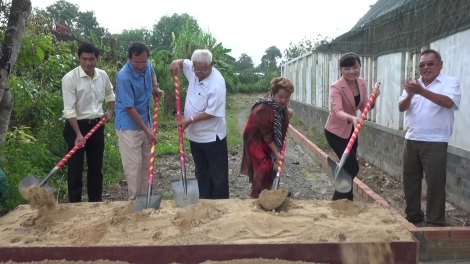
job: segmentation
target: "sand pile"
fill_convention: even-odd
[[[259,202],[262,207],[267,210],[274,210],[279,207],[286,201],[288,194],[288,190],[282,189],[278,189],[280,190],[264,190],[260,193],[259,198]]]
[[[364,245],[358,244],[342,244],[341,248],[343,264],[371,263],[378,264],[394,264],[394,257],[389,243],[382,243],[377,243]]]
[[[56,205],[54,194],[44,188],[40,187],[37,185],[32,185],[32,186],[25,188],[24,187],[21,191],[21,195],[24,199],[28,201],[32,209],[50,209],[54,207]]]
[[[249,244],[338,242],[413,241],[409,232],[378,204],[368,204],[346,201],[309,201],[289,200],[284,211],[276,212],[263,210],[257,201],[249,200],[227,199],[229,200],[200,200],[197,204],[180,209],[174,201],[163,201],[159,210],[148,209],[132,214],[133,202],[60,204],[49,210],[33,210],[28,206],[21,206],[0,219],[0,247],[49,246],[135,245],[174,245],[197,244]]]

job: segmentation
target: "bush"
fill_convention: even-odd
[[[45,144],[37,141],[28,142],[23,140],[8,139],[2,149],[4,161],[2,165],[4,171],[8,179],[8,187],[9,191],[0,204],[0,216],[22,203],[26,202],[21,196],[18,190],[18,186],[21,180],[22,180],[30,174],[37,176],[38,178],[42,178],[55,166],[54,162],[58,162],[50,152]],[[57,188],[60,193],[64,188],[65,184],[62,180],[65,174],[61,173],[58,173],[50,179],[51,184]]]

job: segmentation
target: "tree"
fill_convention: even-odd
[[[209,32],[205,32],[200,29],[197,31],[193,31],[188,23],[181,31],[178,37],[174,33],[174,40],[172,44],[172,53],[175,59],[190,59],[195,49],[206,49],[211,51],[215,67],[219,70],[224,77],[229,90],[231,89],[235,89],[235,84],[237,80],[234,76],[234,67],[227,62],[235,62],[235,59],[228,54],[231,50],[224,47],[221,42],[218,42],[216,38]]]
[[[284,50],[284,58],[283,63],[291,60],[301,56],[316,49],[318,47],[331,41],[331,38],[327,37],[323,38],[320,34],[314,39],[309,39],[305,38],[297,44],[290,43],[288,48]]]
[[[126,29],[122,31],[122,32],[115,35],[116,40],[118,41],[119,51],[125,54],[127,54],[127,49],[130,44],[135,41],[140,41],[147,44],[151,50],[151,44],[150,46],[151,38],[152,34],[150,30],[145,28],[140,28],[138,29],[132,29],[128,30]]]
[[[127,29],[124,30],[120,33],[115,35],[117,40],[127,44],[128,45],[132,42],[136,41],[140,41],[145,43],[147,44],[150,42],[151,32],[149,29],[144,28],[141,28],[137,29],[131,29],[127,30]]]
[[[4,144],[3,135],[8,129],[13,105],[13,96],[9,88],[9,78],[12,70],[16,63],[21,46],[25,26],[32,9],[32,5],[30,0],[12,0],[6,29],[3,41],[1,43],[0,66],[0,145]]]
[[[252,58],[248,55],[244,53],[242,53],[237,61],[235,66],[236,66],[238,70],[242,71],[248,69],[250,69],[254,67],[254,64]]]
[[[173,32],[177,38],[180,32],[188,25],[189,29],[194,32],[198,32],[200,29],[196,19],[193,17],[185,13],[179,15],[175,13],[171,17],[167,16],[161,17],[158,23],[153,26],[153,30],[152,35],[149,42],[151,48],[161,48],[169,50],[173,40],[172,34]]]
[[[275,46],[271,46],[265,50],[265,55],[262,56],[260,67],[263,70],[275,70],[277,67],[277,59],[283,58],[282,57],[282,55],[279,49]]]
[[[45,8],[47,10],[38,10],[37,13],[49,21],[51,28],[55,28],[65,26],[67,29],[67,33],[90,41],[90,30],[94,30],[96,34],[100,39],[109,34],[106,28],[100,27],[93,11],[88,11],[82,12],[79,10],[79,6],[68,2],[64,0],[60,0]]]

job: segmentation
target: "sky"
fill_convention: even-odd
[[[124,29],[147,28],[151,29],[163,16],[186,13],[195,18],[198,22],[200,28],[211,33],[223,46],[232,50],[229,54],[237,60],[243,52],[251,57],[256,66],[260,63],[266,49],[271,46],[276,46],[282,53],[289,47],[289,43],[297,44],[305,38],[313,39],[319,35],[334,38],[349,31],[377,0],[280,0],[237,0],[233,1],[219,0],[172,0],[168,1],[148,0],[127,1],[111,0],[65,0],[68,2],[78,5],[81,11],[94,11],[98,22],[112,33],[119,33]],[[57,1],[55,0],[32,0],[32,6],[44,9]]]

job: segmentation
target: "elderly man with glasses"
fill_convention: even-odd
[[[181,59],[173,61],[170,66],[170,70],[173,75],[178,75],[180,68],[189,83],[184,110],[184,119],[179,125],[183,128],[190,143],[191,153],[195,163],[196,169],[195,173],[198,181],[199,193],[201,199],[229,199],[228,171],[228,151],[227,149],[225,112],[226,104],[226,89],[225,80],[221,74],[214,66],[212,59],[212,53],[208,50],[195,50],[190,61]]]
[[[426,222],[432,226],[446,226],[445,216],[447,148],[449,139],[452,134],[454,119],[454,112],[458,110],[461,97],[460,84],[456,78],[440,74],[443,64],[440,54],[434,50],[425,50],[420,54],[419,69],[421,77],[415,80],[405,80],[404,90],[399,100],[399,112],[405,112],[406,127],[407,131],[405,137],[403,157],[403,178],[406,207],[405,211],[407,220],[412,223],[421,223],[426,216]],[[421,210],[421,196],[423,173],[426,175],[427,193],[426,214]]]

